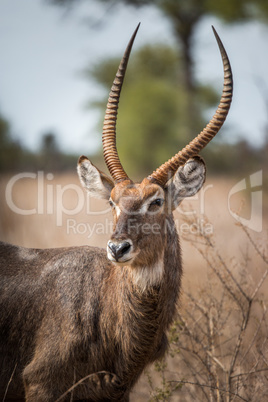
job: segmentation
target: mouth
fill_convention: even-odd
[[[127,258],[123,258],[117,259],[112,256],[109,252],[108,250],[107,255],[108,259],[112,262],[117,265],[121,265],[119,266],[126,265],[124,264],[133,260],[133,257]]]

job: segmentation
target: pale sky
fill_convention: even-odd
[[[134,45],[136,49],[143,44],[158,41],[173,43],[172,30],[169,23],[158,11],[151,8],[113,8],[106,10],[96,2],[86,2],[73,12],[68,14],[63,9],[49,5],[43,0],[0,0],[0,113],[10,121],[14,135],[31,149],[36,149],[44,132],[51,130],[57,134],[60,145],[63,150],[76,153],[92,153],[100,142],[100,135],[95,128],[99,117],[95,109],[89,110],[85,108],[85,104],[100,94],[100,88],[93,83],[82,78],[81,71],[107,55],[112,56],[121,56],[130,37],[138,22],[142,23]],[[233,104],[228,119],[228,130],[224,132],[225,139],[232,140],[247,138],[253,144],[260,145],[264,139],[264,128],[268,123],[268,113],[264,98],[268,101],[268,28],[258,23],[233,27],[225,26],[215,19],[210,18],[203,21],[196,32],[195,57],[199,64],[196,68],[197,77],[203,83],[212,83],[218,90],[222,88],[223,75],[220,57],[211,26],[215,26],[227,50],[233,69],[235,88]]]

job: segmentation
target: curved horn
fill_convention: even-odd
[[[193,139],[190,143],[173,157],[161,166],[148,177],[148,179],[157,183],[163,186],[168,180],[168,179],[174,175],[179,166],[184,165],[188,159],[198,154],[213,138],[217,134],[224,122],[229,111],[232,99],[233,91],[233,81],[230,63],[224,47],[214,27],[212,26],[213,31],[217,41],[221,54],[224,70],[224,81],[223,90],[220,102],[216,112],[205,128],[201,131],[197,137]]]
[[[116,124],[117,116],[120,94],[124,79],[129,57],[135,37],[139,28],[140,24],[139,23],[129,42],[119,66],[119,67],[110,92],[105,115],[103,126],[103,133],[102,138],[104,158],[107,166],[111,175],[116,182],[128,179],[128,177],[121,164],[118,154],[116,146]]]

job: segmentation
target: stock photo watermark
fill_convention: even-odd
[[[261,170],[254,173],[249,176],[249,184],[247,185],[246,177],[240,181],[229,191],[228,198],[228,208],[229,212],[235,220],[239,222],[246,227],[256,232],[261,232],[262,230],[263,219],[262,212],[263,211],[262,202],[263,197],[262,188],[263,181],[262,170]],[[236,194],[246,190],[250,190],[251,200],[251,211],[249,220],[240,216],[234,211],[231,209],[230,205],[231,197]]]
[[[101,204],[101,209],[94,211],[94,203],[79,185],[70,183],[65,185],[57,184],[53,183],[54,175],[50,173],[46,174],[44,172],[30,173],[26,172],[15,175],[8,181],[5,192],[6,202],[10,210],[19,215],[39,215],[46,214],[55,217],[56,226],[61,227],[65,227],[67,234],[82,235],[90,238],[94,235],[108,235],[113,233],[113,223],[110,215],[101,219],[101,222],[92,222],[91,216],[102,216],[110,213],[110,207],[108,203]],[[226,202],[229,213],[235,221],[239,222],[247,228],[256,232],[261,232],[263,227],[262,204],[262,186],[263,180],[262,171],[260,170],[241,180],[230,189],[226,198]],[[206,211],[206,203],[210,204],[209,197],[210,191],[214,189],[214,185],[210,184],[202,187],[200,191],[195,196],[191,197],[191,202],[197,202],[196,207],[186,211],[179,206],[176,209],[180,215],[194,215],[198,216],[194,223],[188,223],[175,219],[176,228],[180,234],[209,234],[213,232],[213,225],[205,220]],[[30,181],[34,185],[35,191],[35,195],[31,201],[31,208],[22,207],[18,198],[14,196],[16,188],[20,181],[26,181]],[[250,218],[243,217],[231,208],[232,197],[240,194],[241,198],[246,189],[250,194]],[[85,211],[88,216],[88,222],[81,222],[78,215]],[[157,229],[153,227],[147,228],[147,227],[142,228],[144,235],[148,231],[152,232]],[[28,196],[26,194],[21,194],[20,199]]]
[[[80,222],[73,218],[66,219],[66,230],[67,234],[81,235],[86,237],[89,239],[95,235],[99,236],[104,235],[112,235],[113,231],[113,223],[110,218],[105,218],[104,222],[98,222],[92,223],[84,222]],[[182,235],[196,235],[200,234],[205,235],[209,235],[213,233],[213,225],[202,218],[196,220],[196,222],[189,224],[178,219],[174,220],[177,231]],[[136,222],[129,220],[129,226],[127,231],[133,233],[133,229],[144,235],[154,235],[162,233],[162,228],[157,224],[141,224],[136,229]],[[167,232],[170,227],[168,220],[165,223],[165,231]]]

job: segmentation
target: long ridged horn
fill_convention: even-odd
[[[221,54],[224,71],[224,81],[223,90],[220,102],[216,112],[205,128],[201,131],[197,137],[193,139],[190,143],[173,157],[161,166],[148,177],[151,181],[156,182],[161,185],[165,185],[169,178],[173,176],[178,168],[186,163],[188,159],[196,155],[211,141],[221,128],[226,118],[230,108],[233,92],[233,82],[231,66],[225,49],[214,27],[212,26],[213,31],[217,41]]]
[[[126,49],[123,57],[121,61],[109,95],[105,116],[103,126],[103,133],[102,138],[104,158],[107,166],[112,177],[117,182],[129,179],[125,171],[124,170],[119,158],[116,146],[116,124],[117,116],[120,94],[124,79],[125,74],[127,67],[128,61],[132,47],[134,41],[140,25],[139,23],[130,40]]]

